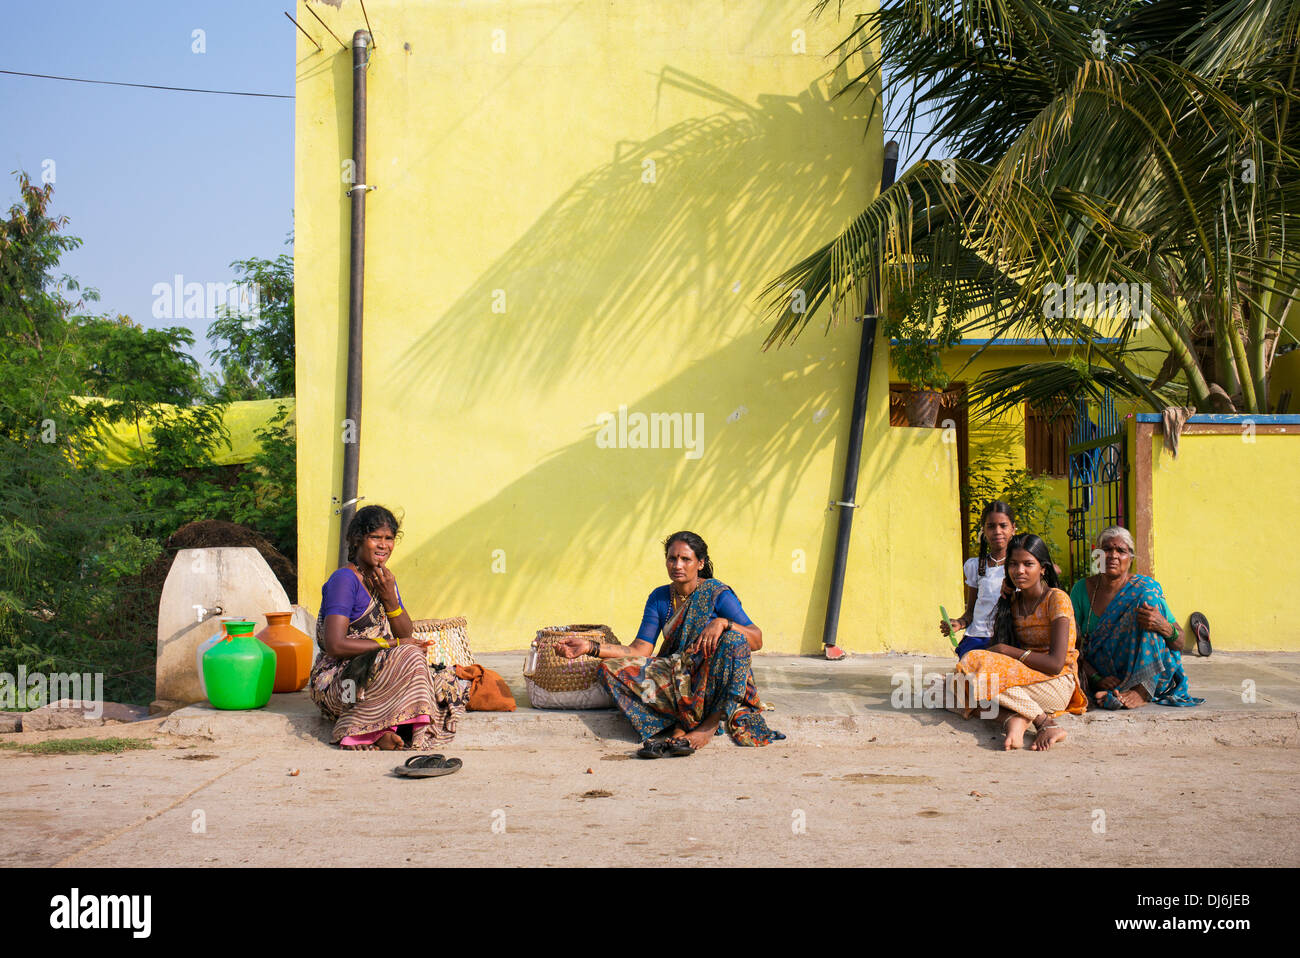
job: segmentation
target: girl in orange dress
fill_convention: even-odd
[[[968,687],[973,685],[980,699],[995,702],[998,712],[1004,713],[1005,750],[1022,748],[1024,734],[1031,723],[1037,728],[1032,750],[1045,750],[1066,739],[1066,732],[1055,723],[1055,716],[1067,712],[1082,714],[1087,702],[1079,687],[1077,669],[1076,626],[1070,597],[1061,589],[1045,542],[1034,534],[1013,536],[1007,547],[1006,576],[1016,588],[1015,596],[1000,598],[995,618],[994,643],[987,648],[971,651],[961,658],[956,669]]]

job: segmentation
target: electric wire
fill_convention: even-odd
[[[238,91],[178,87],[172,86],[81,78],[33,73],[0,69],[0,74],[94,84],[108,85],[185,92],[270,98],[295,99],[294,95]]]

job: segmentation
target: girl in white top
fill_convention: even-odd
[[[965,635],[955,651],[959,658],[970,651],[987,647],[992,641],[996,608],[1003,586],[1007,544],[1016,533],[1014,514],[1010,505],[999,499],[986,504],[981,516],[980,552],[978,558],[967,559],[963,567],[966,603],[963,617],[940,623],[940,630],[945,636],[956,630],[965,630]]]

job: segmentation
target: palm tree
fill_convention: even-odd
[[[884,115],[910,134],[918,117],[932,121],[925,143],[950,146],[949,158],[919,160],[874,200],[839,236],[775,279],[765,292],[774,324],[766,345],[785,343],[802,332],[818,305],[829,305],[830,321],[860,313],[869,292],[879,301],[916,286],[918,273],[948,286],[967,309],[957,320],[963,331],[992,337],[1033,335],[1066,343],[1049,362],[992,371],[982,376],[970,396],[996,411],[1028,400],[1043,403],[1108,387],[1158,408],[1183,402],[1204,410],[1268,412],[1268,376],[1279,341],[1297,341],[1288,329],[1300,284],[1300,105],[1300,0],[894,0],[859,18],[838,51],[842,62],[863,64],[841,95],[873,82],[884,67],[881,97],[891,103]],[[1137,339],[1148,324],[1158,335],[1154,360]],[[792,310],[790,289],[803,289],[806,309]],[[1100,294],[1120,311],[1096,307]]]

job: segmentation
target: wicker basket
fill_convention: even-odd
[[[460,666],[474,665],[475,663],[468,641],[467,632],[467,620],[463,617],[442,619],[422,619],[413,621],[413,634],[431,641],[426,650],[426,659],[429,665]]]
[[[574,636],[587,640],[622,645],[609,627],[597,624],[579,624],[538,629],[524,670],[524,676],[531,704],[537,708],[584,709],[609,708],[614,704],[608,692],[599,681],[600,660],[586,654],[570,660],[555,651],[555,645],[564,638]]]

